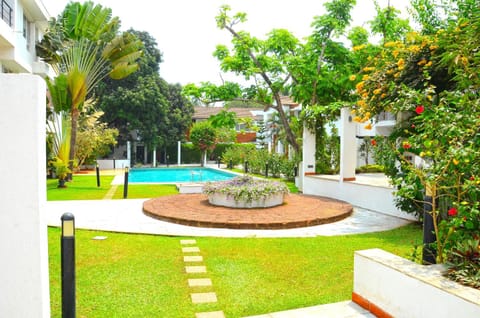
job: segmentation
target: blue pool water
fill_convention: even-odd
[[[135,168],[130,170],[129,175],[129,182],[160,183],[191,182],[197,182],[218,181],[227,180],[236,176],[230,173],[208,168],[193,167],[191,168]]]

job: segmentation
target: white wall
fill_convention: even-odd
[[[0,158],[0,230],[0,258],[1,262],[0,279],[0,317],[23,317],[28,318],[39,317],[50,318],[47,227],[41,208],[46,204],[46,181],[45,118],[45,95],[46,89],[44,80],[38,76],[23,74],[0,74],[0,102],[2,113],[0,117],[0,143],[2,147],[2,154]]]
[[[431,317],[442,318],[460,317],[465,318],[480,318],[480,291],[475,289],[463,286],[442,276],[442,269],[439,265],[431,266],[420,265],[379,249],[369,249],[371,250],[357,251],[354,255],[354,275],[353,300],[361,298],[360,305],[373,305],[394,317],[401,318],[427,318]]]
[[[402,211],[395,207],[394,201],[393,188],[361,184],[353,182],[341,182],[337,180],[323,178],[320,176],[305,176],[303,180],[303,193],[308,194],[328,197],[344,201],[356,206],[370,210],[390,215],[407,219],[416,220],[415,217]]]

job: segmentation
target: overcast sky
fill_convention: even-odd
[[[160,74],[167,82],[184,84],[205,81],[219,83],[221,79],[219,64],[212,55],[217,44],[229,44],[231,39],[227,31],[217,29],[215,19],[221,5],[226,4],[230,5],[233,12],[243,12],[247,13],[248,22],[236,28],[244,30],[262,39],[266,33],[275,28],[285,28],[292,32],[299,38],[303,38],[311,33],[310,25],[314,16],[325,14],[323,4],[325,0],[185,0],[162,1],[142,0],[129,1],[119,0],[101,0],[95,2],[112,9],[114,16],[118,16],[122,23],[122,29],[126,30],[131,27],[139,31],[146,31],[157,40],[158,47],[163,54],[164,62],[160,64]],[[373,18],[374,12],[373,0],[357,0],[357,5],[352,13],[353,19],[352,26],[364,25]],[[42,0],[51,14],[55,16],[62,11],[68,0]],[[409,0],[390,0],[391,4],[406,13],[405,7]],[[384,8],[389,0],[376,0]],[[225,80],[234,79],[228,75],[224,75]]]

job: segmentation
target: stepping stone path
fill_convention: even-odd
[[[206,274],[207,270],[206,266],[202,265],[203,257],[196,254],[200,253],[200,249],[196,245],[196,240],[192,239],[179,240],[182,247],[182,252],[185,254],[183,258],[185,263],[185,270],[186,274]],[[201,292],[191,293],[191,299],[193,304],[212,303],[217,303],[217,297],[215,292],[209,291],[211,292]],[[210,278],[203,277],[201,278],[188,278],[188,286],[192,288],[199,287],[212,287],[212,282]],[[212,312],[204,312],[196,313],[196,318],[225,318],[223,311],[216,311]]]

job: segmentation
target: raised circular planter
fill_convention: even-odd
[[[211,182],[207,183],[203,188],[203,192],[207,194],[209,203],[213,205],[234,208],[263,208],[274,207],[283,204],[285,194],[289,192],[285,184],[280,182],[261,179],[255,179],[250,176],[239,176],[227,181]]]
[[[265,208],[277,206],[283,204],[284,198],[284,194],[282,193],[273,194],[267,197],[263,197],[259,199],[253,200],[249,202],[241,199],[237,201],[231,196],[225,194],[219,193],[216,193],[208,195],[208,200],[210,204],[218,206],[223,206],[233,208]]]

